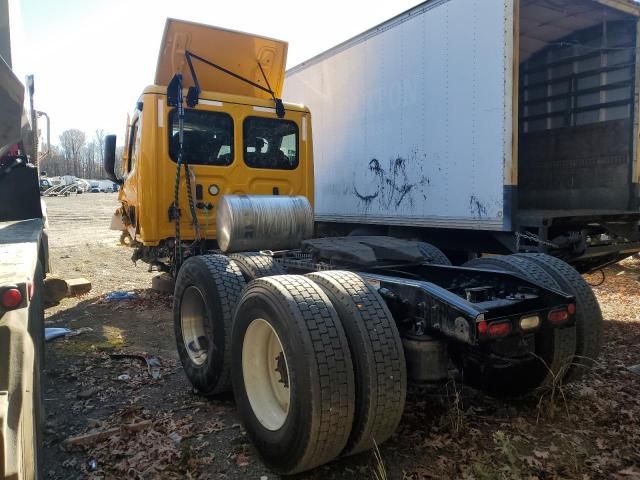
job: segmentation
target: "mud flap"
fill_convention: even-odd
[[[121,208],[118,208],[114,213],[111,220],[110,229],[112,230],[121,231],[125,231],[126,229],[125,223],[123,222]]]

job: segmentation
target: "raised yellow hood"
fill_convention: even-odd
[[[259,62],[276,97],[280,98],[282,94],[288,46],[286,42],[240,32],[169,18],[166,24],[160,49],[155,79],[156,85],[167,85],[176,73],[183,74],[183,85],[187,87],[194,86],[185,55],[187,50],[194,54],[250,80],[268,89],[257,62]],[[234,94],[267,99],[272,98],[268,93],[192,58],[193,65],[202,90]]]

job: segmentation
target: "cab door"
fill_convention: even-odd
[[[142,118],[142,113],[136,110],[130,125],[127,130],[127,138],[123,160],[123,184],[120,191],[119,197],[123,205],[124,210],[131,222],[131,226],[128,228],[131,238],[135,238],[139,219],[138,170],[138,162],[140,154],[140,145]]]

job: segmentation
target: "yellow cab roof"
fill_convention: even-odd
[[[264,37],[191,22],[168,18],[166,24],[160,48],[154,84],[167,86],[176,73],[182,73],[184,87],[189,87],[194,85],[185,54],[188,51],[266,88],[268,83],[277,97],[281,96],[284,82],[287,51],[288,46],[286,42]],[[255,98],[270,99],[270,94],[195,59],[191,59],[202,91],[206,90]],[[260,70],[261,65],[267,81]]]
[[[267,99],[258,98],[247,96],[231,94],[214,91],[202,91],[198,97],[202,100],[208,100],[252,106],[271,108],[275,108],[274,102],[271,98]],[[167,87],[162,85],[150,85],[143,90],[143,94],[159,94],[166,95]],[[286,111],[295,111],[309,113],[308,107],[300,104],[283,102]],[[184,90],[184,95],[186,99],[187,91]]]

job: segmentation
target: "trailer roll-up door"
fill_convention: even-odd
[[[636,73],[637,17],[591,0],[522,0],[520,7],[519,169],[518,174],[519,209],[568,210],[629,210],[636,207],[633,179],[635,159]]]

